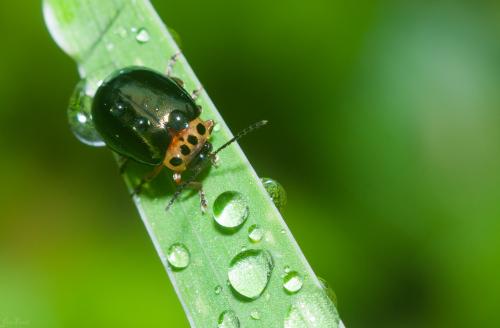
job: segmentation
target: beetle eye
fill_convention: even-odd
[[[167,125],[169,127],[177,131],[179,131],[188,127],[189,125],[189,121],[185,114],[183,112],[176,110],[175,110],[170,113],[169,118]]]

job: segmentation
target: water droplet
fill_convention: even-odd
[[[179,243],[173,243],[169,248],[167,252],[167,259],[171,266],[172,266],[177,269],[182,269],[186,268],[189,264],[190,260],[190,254],[188,250],[183,244]]]
[[[338,302],[337,297],[335,293],[326,280],[320,277],[317,277],[324,292],[325,292],[327,296],[332,302],[335,306],[338,306]]]
[[[146,43],[150,40],[150,36],[148,31],[144,28],[140,28],[137,32],[136,39],[139,43]]]
[[[284,321],[284,328],[298,328],[307,327],[311,328],[332,327],[337,327],[339,322],[339,317],[336,308],[324,294],[325,293],[319,292],[298,294],[289,309]]]
[[[120,37],[125,38],[127,37],[128,33],[126,28],[122,27],[120,27],[117,31],[117,33]]]
[[[170,34],[179,48],[182,48],[182,40],[180,34],[175,30],[169,27],[168,26],[168,30]]]
[[[238,328],[240,327],[240,323],[238,318],[234,312],[230,310],[225,310],[227,311],[222,312],[219,317],[218,320],[218,328]]]
[[[261,181],[272,200],[276,207],[281,211],[284,207],[285,206],[287,201],[287,197],[285,189],[276,181],[270,178],[262,177]]]
[[[281,234],[285,234],[286,232],[286,230],[285,229],[281,229],[280,232]]]
[[[216,295],[219,295],[221,293],[222,289],[223,288],[219,285],[217,285],[214,290]]]
[[[247,250],[247,247],[246,246],[242,246],[241,249],[242,252]]]
[[[287,273],[291,272],[290,271],[290,267],[289,266],[285,266],[284,268],[284,272]]]
[[[248,205],[242,194],[232,191],[228,191],[219,195],[215,201],[213,207],[213,213],[215,221],[223,228],[228,229],[234,229],[240,227],[244,223],[248,216],[249,210]]]
[[[104,146],[105,144],[95,128],[91,118],[91,112],[92,98],[86,93],[87,85],[86,80],[81,80],[76,86],[70,99],[67,111],[68,119],[71,130],[76,137],[82,142],[88,145],[98,147]]]
[[[283,280],[283,286],[287,292],[291,293],[295,293],[299,291],[302,287],[303,283],[302,278],[296,271],[292,271],[285,275],[285,276]]]
[[[255,243],[259,242],[262,238],[264,233],[263,229],[258,225],[254,224],[255,225],[250,226],[248,232],[249,232],[248,236],[251,241]]]
[[[221,128],[219,123],[216,122],[214,125],[213,130],[213,132],[216,132],[220,131]]]
[[[250,314],[251,318],[255,320],[260,320],[260,313],[256,310],[252,310]]]
[[[228,276],[231,287],[240,295],[247,299],[255,299],[259,297],[267,286],[274,266],[270,253],[264,250],[255,250],[251,249],[237,254],[231,261]]]

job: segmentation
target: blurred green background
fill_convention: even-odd
[[[272,125],[240,142],[259,175],[274,177],[286,187],[290,201],[283,215],[316,273],[327,280],[338,295],[340,314],[349,327],[500,327],[500,3],[493,1],[382,1],[364,0],[254,1],[152,1],[166,23],[181,35],[183,51],[233,132],[266,117]],[[1,49],[0,54],[0,210],[0,324],[14,320],[29,327],[187,327],[185,316],[107,149],[90,148],[78,142],[69,131],[65,109],[78,76],[74,63],[57,48],[44,26],[40,1],[1,1],[0,6]]]

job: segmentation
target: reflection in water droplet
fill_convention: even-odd
[[[256,310],[252,310],[254,311],[251,311],[250,315],[252,319],[256,320],[260,320],[260,313]]]
[[[181,269],[185,268],[189,265],[190,259],[190,254],[188,250],[183,244],[179,243],[173,243],[169,248],[167,252],[167,259],[171,266],[172,266],[177,269]]]
[[[150,36],[148,31],[144,28],[140,28],[137,32],[136,39],[139,43],[145,43],[149,41],[150,40]]]
[[[255,224],[251,226],[250,225],[248,232],[249,230],[249,234],[248,236],[251,241],[255,243],[259,242],[262,238],[264,233],[263,229],[259,226]]]
[[[213,207],[213,215],[216,222],[223,228],[230,229],[234,229],[239,227],[244,223],[248,216],[249,210],[248,205],[242,194],[232,191],[228,191],[219,195],[215,201]]]
[[[87,116],[80,112],[78,112],[76,117],[79,123],[86,123],[88,119],[87,120]]]
[[[235,313],[234,312],[230,310],[225,310],[227,311],[222,312],[219,317],[218,320],[218,328],[239,328],[240,326],[239,320]]]
[[[339,317],[336,309],[327,297],[322,292],[318,291],[318,292],[298,294],[294,300],[285,318],[284,323],[284,328],[303,328],[301,327],[315,328],[328,327],[337,328],[339,323]]]
[[[292,271],[285,275],[285,276],[283,280],[283,286],[287,292],[291,293],[295,293],[299,291],[302,287],[303,283],[302,278],[296,271]]]
[[[268,284],[273,268],[273,261],[270,253],[264,250],[255,250],[251,249],[238,254],[231,260],[228,275],[229,281],[232,288],[240,295],[248,299],[255,299],[260,296]]]
[[[276,207],[281,211],[284,207],[285,206],[287,201],[287,197],[285,189],[276,181],[270,178],[263,177],[262,176],[261,181]]]
[[[86,94],[86,80],[81,80],[76,86],[70,99],[67,111],[70,128],[74,135],[82,142],[88,145],[98,147],[104,146],[105,144],[95,128],[91,118],[91,112],[92,98]]]
[[[219,285],[217,285],[214,290],[216,295],[219,295],[221,293],[222,289],[223,288]]]
[[[322,288],[326,294],[327,296],[332,302],[335,306],[338,306],[338,302],[337,297],[335,293],[326,280],[320,277],[317,277],[319,281]]]

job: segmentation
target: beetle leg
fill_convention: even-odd
[[[203,189],[202,182],[192,181],[188,183],[187,187],[198,191],[200,198],[200,205],[202,213],[203,214],[205,213],[208,207],[208,204],[206,199],[206,195]]]
[[[194,101],[198,100],[197,99],[203,91],[204,89],[204,88],[201,84],[199,87],[192,91],[191,96],[193,100]]]
[[[164,166],[163,165],[159,165],[155,167],[155,169],[150,172],[143,177],[139,183],[134,189],[131,195],[133,196],[139,194],[141,191],[143,186],[151,181],[160,173]]]
[[[173,181],[178,185],[182,183],[182,178],[181,173],[177,172],[174,172],[173,175]]]
[[[184,81],[183,81],[179,78],[170,76],[170,78],[174,80],[180,87],[184,87]]]
[[[182,182],[180,178],[180,174],[178,173],[174,173],[174,182],[178,185],[179,185],[181,189],[178,188],[172,199],[169,203],[166,208],[167,212],[171,206],[180,193],[184,188],[187,188],[198,191],[200,199],[200,207],[203,215],[206,211],[208,207],[208,203],[206,199],[206,195],[203,189],[203,186],[201,182],[195,181]]]
[[[179,58],[181,54],[180,50],[170,57],[167,63],[166,75],[169,76],[172,74],[173,67],[175,63],[176,63]]]
[[[128,164],[130,159],[129,158],[124,156],[120,156],[118,162],[119,167],[119,171],[120,175],[123,175]]]

